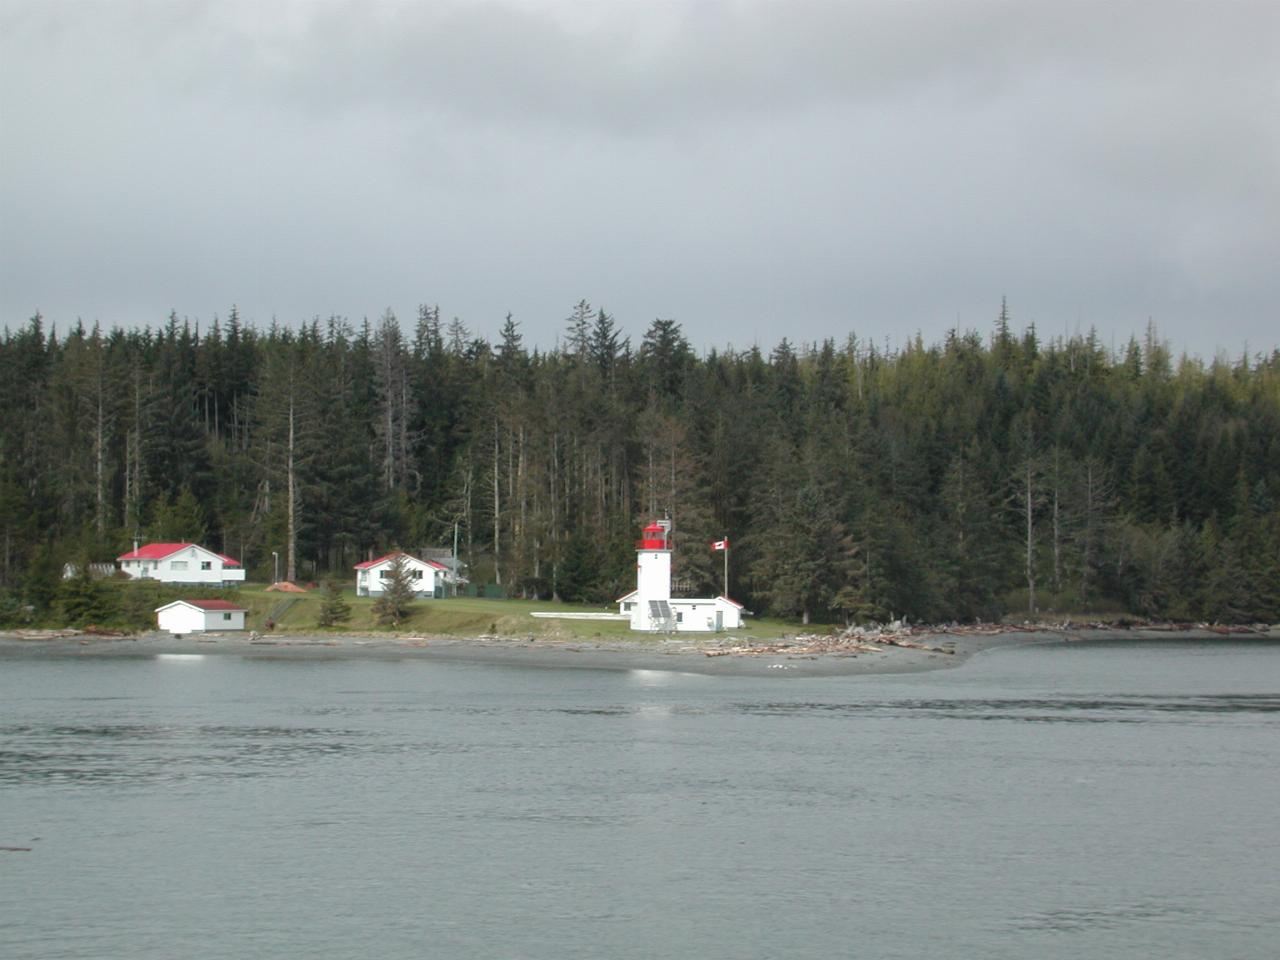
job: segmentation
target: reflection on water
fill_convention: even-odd
[[[209,656],[191,671],[148,660],[6,660],[0,673],[0,849],[11,846],[0,871],[0,943],[7,958],[332,957],[706,958],[955,957],[1009,958],[1271,957],[1280,938],[1280,830],[1272,813],[1280,787],[1280,648],[1174,646],[1100,650],[1032,648],[987,654],[952,672],[912,676],[781,680],[355,660],[322,664]]]

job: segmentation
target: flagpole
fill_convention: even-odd
[[[728,576],[729,556],[729,544],[726,538],[724,553],[724,597],[729,598],[729,580]]]

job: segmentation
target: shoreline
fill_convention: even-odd
[[[1240,642],[1280,640],[1280,628],[1272,627],[1264,632],[1221,634],[1210,629],[1038,628],[986,634],[935,632],[915,636],[925,643],[907,647],[887,645],[874,650],[826,650],[813,653],[800,644],[791,652],[784,645],[768,652],[741,653],[686,637],[613,640],[556,640],[482,636],[474,637],[348,634],[305,635],[229,633],[176,637],[160,631],[122,637],[85,634],[34,636],[0,632],[0,657],[142,657],[208,655],[282,660],[405,659],[564,669],[648,670],[720,676],[820,677],[902,674],[956,668],[983,651],[1000,647],[1090,641],[1159,641],[1184,640]]]

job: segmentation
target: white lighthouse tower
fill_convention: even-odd
[[[642,538],[636,542],[637,558],[637,589],[618,599],[619,614],[630,619],[631,630],[667,633],[691,631],[716,631],[740,628],[743,609],[741,605],[727,597],[671,599],[671,575],[673,546],[671,520],[655,520],[643,529]]]
[[[637,542],[637,586],[632,624],[634,629],[669,632],[674,629],[674,617],[670,608],[672,544],[671,539],[671,521],[665,519],[655,521],[644,528],[641,540]]]

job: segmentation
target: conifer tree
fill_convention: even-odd
[[[380,625],[398,627],[409,615],[415,598],[415,594],[409,568],[404,556],[401,552],[394,557],[382,582],[383,592],[374,602],[373,611],[375,618]]]
[[[1039,514],[1045,500],[1043,463],[1033,418],[1029,415],[1021,418],[1015,430],[1014,461],[1011,479],[1011,491],[1007,502],[1016,520],[1021,547],[1023,574],[1027,596],[1027,613],[1033,616],[1037,610],[1036,590],[1038,581]]]
[[[332,627],[348,621],[352,613],[350,604],[344,599],[342,586],[338,581],[330,580],[326,583],[318,624],[322,627]]]
[[[155,541],[204,543],[207,530],[204,510],[189,488],[183,487],[173,502],[166,496],[161,498],[155,507],[151,524],[147,528],[148,538]]]
[[[23,579],[23,592],[27,603],[32,606],[37,617],[46,616],[53,612],[60,593],[62,565],[54,548],[48,545],[42,545],[36,549]]]
[[[449,543],[454,529],[474,575],[526,595],[555,595],[560,581],[580,596],[614,594],[633,583],[631,541],[644,520],[670,511],[679,543],[676,571],[697,592],[721,587],[720,566],[704,542],[731,536],[734,597],[763,612],[857,617],[875,609],[914,619],[995,616],[1020,595],[1052,586],[1068,603],[1115,604],[1150,616],[1227,619],[1280,618],[1280,350],[1234,360],[1172,356],[1153,328],[1112,354],[1095,333],[1056,340],[1031,327],[1016,332],[1006,302],[990,336],[953,329],[943,347],[914,336],[899,349],[851,336],[844,347],[792,343],[696,355],[675,320],[655,320],[635,352],[610,315],[581,299],[572,309],[569,336],[548,352],[528,347],[510,316],[491,344],[457,319],[443,330],[438,309],[421,307],[412,340],[401,337],[392,317],[354,326],[341,317],[257,329],[234,309],[206,335],[174,314],[158,327],[101,332],[75,324],[59,337],[42,317],[0,334],[0,579],[14,602],[57,615],[61,566],[41,585],[51,556],[110,560],[143,531],[164,540],[204,540],[261,573],[278,550],[285,576],[343,570],[380,542]]]
[[[106,589],[92,578],[87,563],[80,563],[75,575],[63,581],[60,590],[61,609],[67,626],[81,627],[93,624],[100,625],[111,620],[115,612],[112,597]]]

